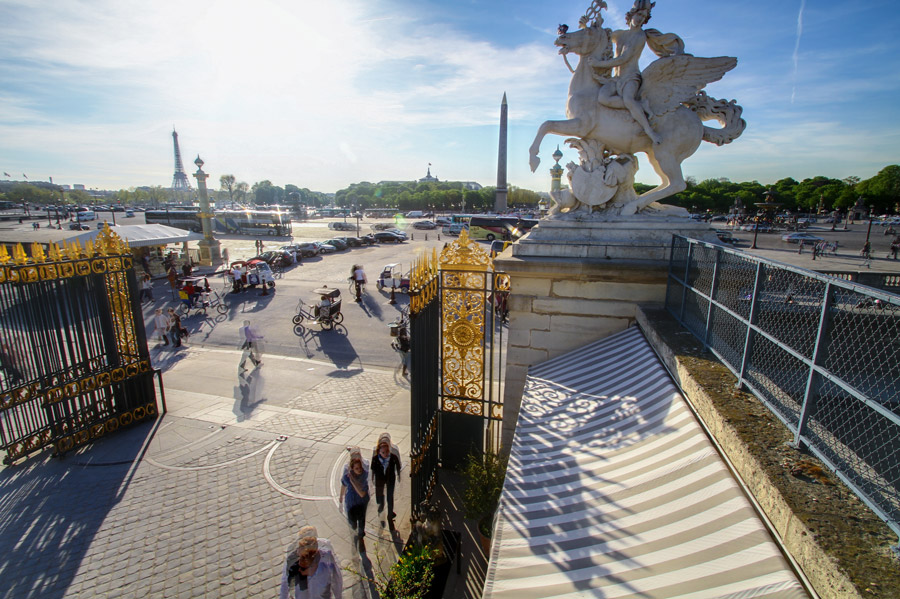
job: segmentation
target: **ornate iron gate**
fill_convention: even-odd
[[[51,245],[46,254],[40,244],[33,244],[30,257],[19,244],[10,256],[5,245],[0,245],[0,449],[5,450],[4,464],[52,445],[58,456],[130,424],[157,415],[157,406],[147,345],[130,251],[125,243],[107,228],[92,242],[85,244]]]
[[[502,313],[509,290],[509,279],[504,273],[494,272],[491,257],[463,232],[457,240],[443,249],[439,259],[434,253],[415,265],[411,274],[410,305],[411,365],[413,506],[417,506],[431,496],[436,480],[438,466],[453,468],[460,466],[469,452],[499,451],[502,420]]]

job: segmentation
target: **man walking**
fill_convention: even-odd
[[[392,521],[396,516],[394,509],[394,491],[396,480],[400,476],[401,468],[399,449],[392,444],[390,434],[384,431],[379,437],[378,443],[374,449],[371,464],[372,479],[375,484],[375,495],[379,513],[383,512],[385,505],[385,486],[387,491],[387,498],[388,520]]]
[[[239,366],[239,374],[243,374],[246,370],[246,361],[248,357],[254,365],[254,367],[258,367],[262,365],[262,343],[264,339],[252,325],[249,320],[244,320],[244,326],[240,329],[243,341],[242,347],[243,352]]]

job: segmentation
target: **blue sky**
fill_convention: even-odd
[[[590,1],[474,0],[451,1],[411,0],[222,0],[217,2],[104,0],[0,0],[0,172],[98,189],[171,184],[174,168],[171,131],[176,126],[187,171],[199,152],[216,187],[221,174],[230,173],[251,184],[264,179],[330,193],[358,181],[409,180],[424,176],[428,164],[440,180],[473,180],[489,186],[496,182],[499,105],[505,91],[509,101],[509,184],[540,191],[549,189],[550,155],[563,138],[548,136],[542,146],[543,162],[535,174],[528,169],[528,148],[541,121],[563,118],[570,75],[553,44],[560,22],[575,30]],[[733,144],[721,147],[706,143],[682,165],[686,176],[772,182],[787,176],[870,177],[886,165],[900,162],[898,15],[894,2],[879,0],[863,4],[830,0],[728,1],[658,0],[649,26],[683,36],[687,52],[700,56],[737,56],[739,66],[706,90],[713,97],[738,100],[749,128]],[[606,27],[622,28],[631,2],[608,0]],[[638,181],[657,182],[642,154]],[[576,158],[575,152],[563,146],[565,163]]]

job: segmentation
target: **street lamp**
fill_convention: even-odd
[[[866,239],[865,243],[868,244],[870,239],[870,235],[872,226],[872,213],[873,207],[869,206],[868,209],[868,216],[869,220]]]
[[[782,205],[773,201],[774,196],[774,192],[767,190],[764,195],[765,201],[761,203],[756,203],[754,204],[758,209],[756,216],[754,218],[754,235],[753,242],[750,249],[757,249],[757,239],[759,230],[760,210],[765,217],[769,212],[769,210],[775,210]]]

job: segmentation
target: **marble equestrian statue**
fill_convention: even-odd
[[[636,0],[626,16],[628,29],[616,31],[604,28],[601,12],[607,5],[601,0],[593,0],[577,31],[571,32],[562,24],[555,42],[568,67],[568,54],[579,56],[569,87],[565,120],[548,120],[540,126],[530,150],[530,166],[533,172],[540,163],[539,153],[541,142],[547,134],[568,136],[567,143],[579,151],[580,164],[570,163],[568,167],[569,188],[550,195],[556,203],[551,211],[550,218],[603,218],[632,215],[638,212],[688,215],[684,209],[662,205],[657,202],[686,188],[680,164],[695,152],[703,140],[722,145],[737,139],[747,125],[741,117],[742,108],[733,101],[722,101],[709,97],[701,90],[709,83],[717,81],[737,65],[737,59],[730,57],[701,58],[685,53],[683,40],[677,35],[644,28],[654,4],[648,0]],[[636,153],[644,153],[661,180],[658,186],[639,196],[633,191],[634,176],[638,168]],[[646,45],[659,57],[642,70],[637,64]],[[708,120],[717,120],[722,128],[710,128],[702,123]]]

